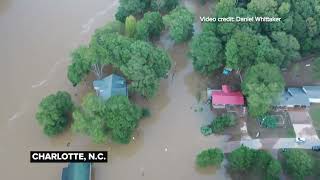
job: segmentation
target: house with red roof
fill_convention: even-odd
[[[212,107],[217,108],[224,108],[227,106],[243,106],[244,104],[244,97],[241,91],[232,91],[230,87],[227,85],[222,85],[222,89],[220,90],[212,90],[211,93],[211,97]]]

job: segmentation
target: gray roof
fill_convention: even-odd
[[[110,75],[106,77],[101,80],[97,80],[93,81],[93,86],[99,96],[103,98],[102,99],[106,100],[112,96],[118,95],[122,95],[127,96],[127,87],[125,79],[123,77],[113,74]]]
[[[293,106],[297,105],[302,106],[310,106],[310,104],[309,99],[307,95],[303,90],[302,88],[288,88],[287,91],[284,91],[277,102],[274,104],[277,106]]]
[[[305,93],[306,93],[309,98],[315,98],[319,99],[320,97],[320,86],[303,86],[303,89]]]

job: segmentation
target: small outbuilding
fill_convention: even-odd
[[[112,74],[100,80],[97,80],[93,81],[93,86],[96,91],[97,95],[101,97],[102,99],[106,100],[110,98],[111,96],[120,95],[127,96],[128,94],[127,86],[126,82],[124,78],[120,76],[115,74]]]
[[[220,90],[211,90],[211,97],[212,107],[217,108],[224,108],[227,106],[243,106],[244,104],[244,97],[241,91],[232,91],[230,87],[227,85],[222,85],[222,89]]]
[[[63,168],[61,180],[91,180],[92,178],[92,167],[91,163],[69,163],[67,167]]]

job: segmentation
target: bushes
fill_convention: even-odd
[[[235,117],[229,114],[225,114],[221,116],[216,118],[212,123],[210,126],[214,134],[215,133],[221,133],[225,128],[235,125]]]
[[[296,179],[301,179],[301,180],[305,177],[312,174],[313,166],[314,163],[313,160],[305,151],[297,149],[291,149],[283,153],[285,159],[284,162],[284,169],[291,175]]]
[[[211,135],[213,133],[220,133],[224,131],[227,128],[231,126],[234,126],[236,122],[235,121],[235,117],[232,115],[228,114],[224,114],[224,115],[217,117],[211,124],[204,126],[203,125],[200,129],[202,134],[205,136]]]
[[[197,155],[196,160],[196,164],[200,167],[215,166],[219,166],[222,162],[224,157],[223,153],[220,149],[216,148],[212,149],[212,148],[205,150],[201,152],[201,153]]]
[[[253,150],[245,146],[241,146],[241,147],[231,152],[228,158],[229,163],[232,170],[239,171],[243,172],[249,170],[253,165],[256,158],[256,155],[255,150]]]
[[[231,152],[228,158],[229,163],[232,170],[237,171],[242,173],[247,172],[252,169],[254,169],[254,172],[258,171],[265,175],[265,179],[271,180],[275,180],[280,178],[279,177],[281,170],[281,166],[279,162],[271,156],[271,154],[263,150],[256,150],[243,146],[241,146],[241,147]]]
[[[279,121],[277,117],[275,116],[269,115],[265,115],[267,116],[264,116],[260,118],[259,117],[260,124],[262,127],[267,128],[276,128],[277,126],[278,121]]]

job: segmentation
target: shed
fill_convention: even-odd
[[[126,82],[124,78],[120,76],[115,74],[112,74],[100,80],[97,80],[93,81],[93,86],[96,91],[98,96],[102,97],[102,99],[106,100],[110,98],[112,96],[118,95],[122,95],[126,96],[128,95],[127,86]]]
[[[67,167],[63,168],[61,180],[91,180],[92,178],[92,174],[91,169],[92,171],[91,163],[69,163]]]
[[[222,85],[222,89],[220,90],[212,90],[211,99],[212,97],[212,106],[216,108],[228,106],[240,106],[244,105],[244,97],[241,91],[231,91],[230,87],[226,85]]]

